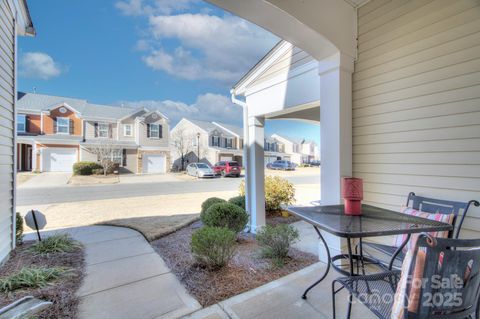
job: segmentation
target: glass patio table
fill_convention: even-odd
[[[362,238],[404,234],[407,235],[403,243],[396,251],[390,260],[388,268],[391,269],[395,259],[409,241],[411,234],[425,232],[450,231],[454,227],[450,224],[400,213],[378,207],[362,204],[362,215],[358,216],[345,215],[343,205],[323,205],[306,207],[294,206],[287,207],[287,211],[312,225],[316,231],[326,250],[328,259],[327,268],[325,272],[320,279],[307,288],[301,298],[306,299],[307,293],[324,279],[329,272],[331,266],[343,275],[350,276],[358,275],[361,269],[364,275],[365,263],[379,264],[378,260],[363,255]],[[348,253],[331,256],[329,248],[320,231],[322,230],[337,236],[347,239],[347,245]],[[338,260],[348,260],[348,270],[343,269],[340,265],[334,263]],[[359,241],[355,255],[352,251],[352,239],[358,239]],[[354,260],[356,261],[356,271],[355,273]]]

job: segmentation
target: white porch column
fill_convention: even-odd
[[[342,203],[341,192],[341,176],[352,176],[352,86],[353,58],[339,53],[319,62],[320,90],[320,100],[321,154],[322,158],[321,173],[321,201],[322,205],[337,204]],[[333,255],[340,253],[347,243],[335,236],[322,232]],[[320,260],[326,260],[324,249],[320,247]]]
[[[247,213],[250,214],[251,210],[251,204],[249,184],[249,179],[251,175],[250,171],[249,160],[250,153],[249,150],[249,136],[248,113],[248,109],[247,105],[243,103],[239,103],[240,106],[242,106],[243,112],[243,151],[242,166],[244,167],[244,171],[245,177],[244,176],[245,184],[245,205]],[[236,98],[231,98],[235,102]],[[240,144],[240,138],[239,141]]]
[[[249,152],[248,165],[248,177],[246,181],[247,183],[250,207],[247,208],[251,215],[251,232],[256,233],[257,230],[265,225],[265,203],[264,180],[265,173],[264,170],[264,127],[265,119],[260,117],[249,117],[248,122],[249,137],[248,144]]]

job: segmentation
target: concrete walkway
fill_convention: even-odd
[[[159,255],[155,252],[147,241],[136,231],[126,228],[106,226],[88,226],[64,229],[60,232],[66,232],[85,246],[86,275],[78,293],[80,297],[79,314],[78,319],[112,318],[121,319],[139,318],[180,318],[201,308],[198,302],[188,294],[176,277],[172,274]],[[47,231],[45,235],[52,234],[57,231]],[[31,233],[26,238],[33,238]]]

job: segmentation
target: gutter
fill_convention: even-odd
[[[243,136],[244,134],[243,141],[243,163],[242,163],[245,168],[245,188],[246,206],[246,210],[249,216],[249,222],[247,232],[251,232],[251,227],[252,217],[250,211],[250,198],[248,186],[248,176],[247,172],[248,162],[248,143],[249,139],[248,122],[248,108],[246,102],[240,100],[236,97],[234,89],[230,90],[231,96],[231,100],[234,104],[242,107],[243,111]]]

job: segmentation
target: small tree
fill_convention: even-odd
[[[114,144],[112,140],[101,140],[100,142],[88,148],[89,152],[90,152],[96,155],[99,162],[103,169],[104,176],[106,176],[109,171],[111,171],[115,163],[112,160],[116,152],[120,150]]]
[[[175,150],[178,155],[179,155],[181,163],[181,170],[183,171],[185,168],[185,163],[187,156],[192,150],[193,146],[191,142],[192,137],[187,132],[185,129],[181,127],[172,132],[171,139],[172,146]]]

